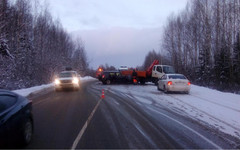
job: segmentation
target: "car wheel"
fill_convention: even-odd
[[[189,91],[185,91],[185,94],[189,94]]]
[[[166,88],[164,84],[164,89],[163,87],[164,93],[168,93],[168,92]]]
[[[157,86],[158,91],[162,90],[159,88],[159,83]]]
[[[33,123],[31,119],[27,119],[23,125],[23,127],[21,133],[21,137],[20,137],[22,142],[21,145],[24,146],[28,145],[32,139],[33,133]]]
[[[112,82],[108,79],[106,82],[107,85],[110,85],[111,83]]]

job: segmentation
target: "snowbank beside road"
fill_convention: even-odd
[[[226,93],[210,89],[203,87],[192,85],[191,90],[189,95],[187,94],[174,93],[166,94],[161,91],[158,91],[156,85],[148,84],[143,86],[139,85],[136,86],[132,85],[114,85],[106,86],[107,89],[116,93],[120,93],[134,98],[136,102],[140,104],[147,105],[149,109],[155,110],[159,105],[168,108],[172,111],[191,118],[199,122],[206,124],[219,130],[223,132],[234,136],[240,138],[240,95],[230,93]]]
[[[87,81],[91,80],[95,80],[97,79],[90,76],[86,76],[84,77],[80,77],[80,81]]]
[[[14,92],[25,97],[26,97],[33,93],[46,89],[54,86],[54,84],[52,83],[50,84],[42,85],[29,88],[16,90],[12,91]]]
[[[54,83],[49,83],[51,84],[47,84],[33,87],[24,89],[15,90],[12,92],[14,92],[25,97],[29,96],[31,94],[37,93],[45,89],[46,89],[50,88],[54,86]],[[95,79],[89,76],[85,76],[87,77],[81,77],[81,81],[85,81],[84,82],[86,81],[93,80]]]

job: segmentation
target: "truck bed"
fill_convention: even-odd
[[[128,75],[132,76],[133,70],[123,70],[125,71],[121,71],[121,75],[124,76],[128,76]],[[144,78],[146,78],[146,71],[136,71],[137,73],[137,77]]]

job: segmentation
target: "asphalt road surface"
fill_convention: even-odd
[[[229,139],[218,135],[218,132],[203,126],[189,118],[185,118],[176,112],[167,109],[160,105],[150,108],[146,105],[135,101],[133,97],[131,97],[107,87],[96,81],[82,83],[80,91],[70,91],[72,90],[57,92],[53,91],[31,98],[33,100],[34,130],[34,134],[32,142],[27,148],[36,149],[86,149],[136,149],[143,148],[147,149],[162,148],[169,148],[173,149],[178,148],[215,148],[234,148]],[[101,99],[102,89],[105,89],[105,98]],[[135,86],[133,85],[125,85],[128,86]]]

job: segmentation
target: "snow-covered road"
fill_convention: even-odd
[[[181,115],[189,117],[203,124],[214,128],[240,139],[240,95],[228,93],[221,92],[207,88],[194,85],[191,85],[191,89],[190,94],[173,93],[167,94],[157,90],[157,87],[150,83],[148,83],[145,85],[103,85],[99,82],[96,83],[97,88],[102,88],[110,90],[113,92],[120,93],[135,99],[139,103],[147,105],[149,109],[157,110],[152,106],[163,106],[167,108],[172,111],[174,111]],[[52,83],[47,85],[43,85],[26,89],[17,90],[13,91],[24,96],[28,96],[29,94],[37,92],[43,89],[54,87]],[[81,78],[82,82],[86,82],[94,79],[90,77]]]
[[[151,106],[155,106],[159,105],[164,106],[170,110],[177,112],[181,115],[189,117],[205,125],[209,126],[240,139],[240,95],[230,93],[226,93],[198,86],[192,85],[191,88],[190,94],[173,93],[167,94],[157,90],[157,87],[150,83],[146,85],[105,85],[101,85],[103,88],[132,97],[137,101],[144,104],[150,106],[147,108],[151,109]]]

